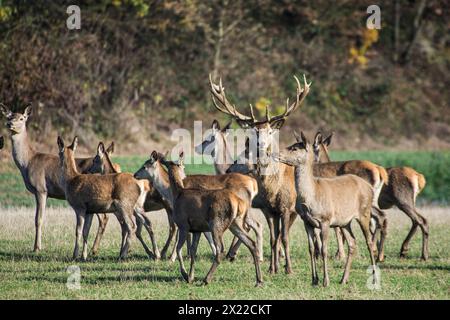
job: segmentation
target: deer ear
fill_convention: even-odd
[[[314,145],[318,145],[317,146],[321,143],[322,143],[322,135],[320,131],[318,131],[315,136],[314,141]]]
[[[153,150],[150,156],[150,158],[153,158],[154,160],[158,160],[158,153],[155,149],[154,152]]]
[[[115,145],[114,142],[111,142],[111,143],[106,150],[106,153],[108,153],[108,155],[112,155],[113,154],[115,149]]]
[[[217,120],[213,120],[212,127],[213,130],[220,130],[220,125],[218,121]]]
[[[73,151],[75,151],[77,147],[78,143],[78,138],[76,135],[73,140],[71,145],[68,147]]]
[[[64,139],[63,141],[62,137],[58,136],[57,140],[58,148],[59,146],[59,151],[62,152],[64,151]]]
[[[181,150],[179,154],[179,159],[183,160],[184,158],[184,151]]]
[[[301,133],[301,137],[302,141],[305,145],[308,144],[309,144],[309,142],[303,132],[302,130]]]
[[[294,129],[294,135],[296,139],[297,142],[302,142],[302,138]]]
[[[99,157],[103,158],[105,152],[105,148],[103,142],[99,142],[97,149],[97,153],[99,156]]]
[[[275,129],[279,129],[278,130],[284,125],[285,121],[285,119],[281,119],[277,120],[271,123],[271,128]]]
[[[11,109],[10,111],[4,104],[0,103],[0,110],[5,117],[8,118],[12,115]]]
[[[332,132],[328,137],[324,139],[322,143],[327,146],[329,146],[331,143],[332,138],[334,134],[334,132]]]
[[[28,118],[31,115],[32,111],[32,106],[30,105],[26,107],[24,111],[23,115]]]
[[[232,121],[229,121],[226,125],[222,130],[224,132],[225,132],[231,128]]]

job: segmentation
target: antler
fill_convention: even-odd
[[[250,117],[241,113],[237,111],[235,106],[230,103],[227,99],[225,94],[225,90],[222,84],[221,78],[218,85],[213,83],[212,80],[211,73],[209,76],[212,96],[213,95],[212,99],[215,106],[218,110],[233,117],[237,120],[253,123],[257,121],[256,120],[253,113],[253,109],[250,104],[251,112],[252,116]]]
[[[267,119],[270,123],[283,119],[287,117],[300,106],[305,98],[309,92],[309,87],[310,89],[311,81],[308,85],[305,75],[303,75],[304,83],[304,87],[303,89],[298,78],[294,75],[294,77],[297,83],[297,90],[296,101],[294,102],[289,106],[289,97],[287,100],[285,110],[283,114],[270,118]],[[266,110],[267,114],[268,116],[268,110],[267,112]]]

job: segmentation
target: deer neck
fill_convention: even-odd
[[[169,175],[170,187],[173,199],[173,204],[175,201],[179,196],[182,192],[184,188],[184,185],[180,175],[178,171],[173,169],[170,165],[169,170]]]
[[[22,132],[17,134],[11,134],[12,148],[12,154],[15,162],[19,169],[22,170],[27,168],[30,160],[31,160],[35,153],[35,152],[31,146],[26,129]]]
[[[220,134],[220,139],[216,139],[216,144],[214,152],[214,165],[216,173],[217,174],[225,174],[227,170],[230,166],[230,164],[232,161],[232,156],[230,151],[225,137],[221,135]]]
[[[171,188],[171,186],[168,173],[167,172],[161,165],[158,165],[152,178],[153,180],[153,184],[156,189],[163,198],[164,199],[169,202],[169,203],[173,210],[173,208],[174,200]]]
[[[316,194],[316,181],[313,174],[313,163],[314,159],[313,155],[309,151],[308,156],[306,163],[299,165],[295,167],[295,184],[296,188],[297,196],[301,198],[301,201],[307,205],[307,206],[314,201]]]
[[[66,154],[66,156],[65,160],[63,164],[63,172],[62,176],[64,185],[75,177],[79,175],[76,164],[75,159],[72,152],[71,154]]]

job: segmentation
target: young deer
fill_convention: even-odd
[[[309,92],[310,86],[304,76],[304,89],[298,79],[294,77],[297,83],[297,92],[295,101],[290,105],[288,99],[284,113],[271,117],[267,105],[265,119],[257,121],[254,115],[252,106],[250,105],[251,116],[245,115],[236,110],[235,106],[230,103],[226,97],[224,88],[220,79],[219,84],[214,84],[210,75],[210,84],[214,106],[220,111],[233,117],[242,128],[251,128],[256,133],[259,156],[255,171],[258,185],[259,192],[253,203],[253,207],[259,208],[263,211],[269,226],[271,250],[271,261],[269,273],[277,273],[279,264],[279,241],[282,240],[285,253],[285,272],[289,274],[292,270],[289,248],[289,230],[296,217],[295,206],[296,194],[294,180],[294,169],[289,166],[271,161],[259,161],[262,154],[265,158],[271,146],[277,145],[276,136],[288,116],[300,106]],[[234,172],[235,168],[233,164],[228,171]],[[241,165],[236,170],[242,170]]]
[[[323,274],[324,272],[323,285],[329,286],[328,265],[327,261],[328,255],[328,236],[330,227],[341,227],[348,245],[348,254],[344,272],[341,283],[347,283],[353,255],[355,250],[356,242],[351,229],[351,220],[357,219],[365,238],[373,269],[375,273],[375,261],[372,249],[370,230],[371,209],[373,198],[373,189],[366,181],[355,175],[344,175],[333,178],[321,178],[313,175],[314,153],[312,147],[302,133],[301,138],[296,134],[297,143],[289,147],[287,152],[281,152],[275,159],[288,165],[295,166],[295,185],[297,193],[296,206],[297,211],[303,219],[308,238],[312,272],[312,285],[318,284],[318,276],[316,268],[316,258],[314,252],[314,228],[319,228],[322,244]]]
[[[126,258],[135,230],[133,219],[134,210],[138,210],[143,207],[147,191],[146,184],[133,178],[132,174],[124,173],[110,174],[106,175],[88,174],[79,174],[75,161],[74,154],[79,140],[76,136],[71,145],[66,148],[62,138],[58,136],[58,141],[60,164],[62,174],[60,178],[68,202],[75,212],[77,219],[75,245],[73,255],[73,259],[78,259],[79,243],[83,234],[83,242],[82,259],[86,261],[87,255],[87,242],[90,228],[92,221],[93,213],[97,212],[104,213],[114,213],[119,220],[123,222],[125,231],[123,235],[120,257],[122,259]]]
[[[248,176],[232,173],[234,174],[214,175],[192,175],[184,177],[183,181],[185,188],[196,189],[203,189],[216,190],[226,188],[233,190],[240,198],[251,203],[252,200],[258,192],[256,180]],[[162,163],[164,156],[154,151],[153,151],[149,159],[145,162],[143,166],[134,176],[139,179],[149,179],[151,182],[160,193],[173,207],[174,201],[170,187],[169,176]],[[260,225],[247,215],[245,221],[248,226],[254,230],[256,238],[257,249],[261,260],[263,241],[262,233],[260,231]],[[234,242],[230,249],[234,258],[236,250]],[[215,247],[212,238],[208,239],[212,244],[215,252]],[[179,166],[183,165],[182,157],[179,161]]]
[[[12,148],[12,154],[16,165],[20,171],[24,181],[26,189],[34,195],[36,203],[35,224],[35,234],[34,251],[37,252],[41,250],[42,246],[42,228],[45,214],[47,198],[53,198],[63,200],[65,199],[64,189],[61,185],[60,180],[61,170],[59,164],[59,159],[57,155],[41,153],[34,150],[29,141],[26,125],[28,119],[31,114],[31,108],[29,105],[23,113],[14,113],[5,106],[0,103],[0,110],[7,120],[6,124],[11,134]],[[76,162],[79,172],[85,172],[92,162],[92,158],[79,158]],[[107,222],[105,215],[97,215],[99,220],[99,225],[97,235],[101,234]]]
[[[170,161],[162,160],[168,170],[170,184],[174,201],[174,219],[179,229],[179,236],[177,246],[177,254],[180,264],[180,268],[183,278],[189,283],[193,282],[194,274],[194,270],[195,256],[201,232],[211,232],[216,250],[215,258],[211,267],[207,275],[204,280],[205,284],[209,284],[216,269],[221,262],[223,250],[223,233],[228,229],[244,243],[249,249],[253,257],[256,275],[256,286],[262,285],[262,277],[259,264],[258,250],[255,243],[248,235],[244,228],[245,219],[251,203],[251,197],[247,198],[237,195],[237,193],[228,188],[216,190],[188,188],[184,186],[183,177],[185,176],[183,167],[174,162]],[[189,232],[193,233],[193,239],[190,254],[191,262],[188,276],[184,266],[181,250]],[[182,152],[179,159],[183,158]]]
[[[386,170],[382,167],[369,161],[361,160],[354,160],[331,162],[322,162],[318,163],[320,154],[318,152],[323,137],[319,131],[314,138],[313,148],[315,156],[314,175],[320,177],[326,177],[330,178],[341,175],[348,174],[354,174],[364,179],[373,187],[374,193],[372,208],[372,216],[376,222],[377,227],[375,230],[380,232],[380,242],[377,259],[379,261],[384,261],[384,244],[387,233],[387,221],[385,213],[379,208],[378,203],[379,196],[383,185],[387,185],[389,180]],[[339,228],[335,228],[338,246],[338,250],[336,256],[340,259],[346,258],[345,257],[342,235]],[[376,232],[373,238],[373,246],[375,243]],[[332,138],[328,137],[326,141]]]
[[[412,227],[404,241],[401,247],[400,257],[405,257],[408,251],[410,241],[420,225],[423,237],[422,248],[422,259],[427,261],[429,254],[428,243],[429,229],[427,221],[418,211],[416,207],[416,201],[417,195],[424,189],[426,182],[425,177],[412,168],[408,167],[391,167],[386,169],[388,177],[389,183],[382,186],[378,200],[379,207],[383,210],[392,208],[395,205],[411,219],[412,223]],[[320,138],[315,151],[317,160],[322,163],[330,162],[328,150],[333,134],[324,139]],[[383,250],[382,240],[380,238],[380,250]]]
[[[166,207],[159,194],[152,185],[147,182],[145,182],[148,189],[146,200],[144,204],[144,212],[135,211],[137,228],[136,231],[136,236],[143,246],[148,256],[157,260],[161,257],[158,248],[150,219],[146,216],[145,212],[159,210]],[[119,165],[112,162],[110,156],[114,150],[114,144],[112,143],[109,148],[105,150],[105,148],[102,142],[100,142],[97,148],[97,153],[92,162],[91,167],[86,170],[90,173],[111,174],[120,173],[121,169]],[[144,225],[152,241],[153,253],[147,246],[142,236],[142,228]],[[97,236],[94,243],[93,250],[99,247],[98,246],[100,241]],[[125,232],[123,221],[119,221],[120,222],[122,230],[123,235]]]
[[[231,120],[226,126],[221,128],[217,120],[214,120],[211,127],[211,134],[200,144],[195,147],[195,152],[199,154],[208,154],[209,151],[214,160],[214,164],[216,175],[224,175],[233,163],[233,156],[227,142],[229,130],[231,125]],[[250,210],[247,216],[252,222],[256,228],[255,232],[257,239],[259,254],[262,263],[263,255],[263,246],[262,241],[264,229],[263,225],[258,222],[254,212]],[[234,237],[230,250],[228,251],[227,258],[233,261],[237,253],[240,243],[237,237]],[[212,176],[204,176],[204,179],[208,181]]]

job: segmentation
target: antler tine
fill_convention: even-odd
[[[217,85],[212,82],[212,78],[211,73],[209,76],[210,80],[211,92],[213,96],[212,98],[215,106],[218,110],[226,114],[230,115],[234,117],[238,120],[247,121],[254,121],[254,118],[244,115],[237,111],[235,106],[230,103],[227,99],[225,94],[225,90],[222,84],[222,78],[219,79],[219,85]],[[217,104],[220,103],[220,105]]]
[[[311,81],[308,85],[305,75],[303,75],[304,81],[304,87],[303,89],[298,78],[294,75],[294,78],[297,84],[297,92],[296,99],[289,107],[289,99],[287,99],[287,102],[285,110],[283,114],[272,118],[271,121],[279,120],[287,117],[288,116],[300,106],[305,98],[309,92],[309,87],[310,89]]]
[[[253,108],[252,104],[248,104],[250,105],[250,110],[253,123],[254,122],[256,122],[256,118],[255,117]]]
[[[269,105],[266,105],[266,121],[269,122],[270,122],[270,114]]]

